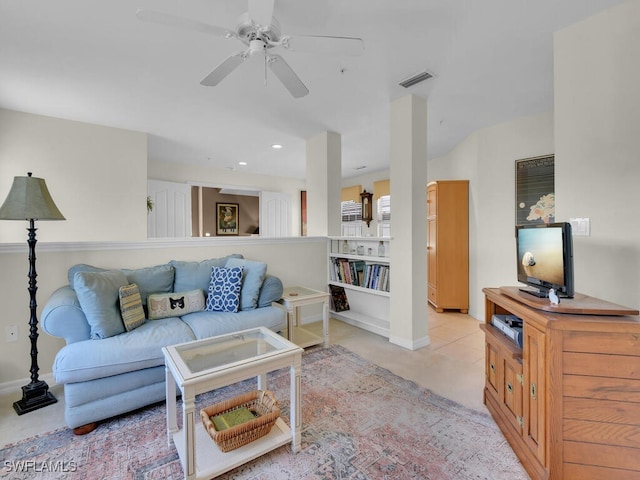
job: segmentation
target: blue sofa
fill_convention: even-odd
[[[261,326],[278,332],[286,328],[286,311],[271,304],[282,296],[283,287],[279,278],[266,274],[266,264],[243,259],[240,254],[198,262],[172,261],[163,265],[134,270],[106,270],[86,265],[76,265],[69,270],[69,284],[58,289],[51,295],[41,314],[42,329],[52,336],[64,338],[67,344],[57,353],[53,366],[55,383],[64,384],[65,418],[67,425],[78,432],[85,426],[165,399],[165,374],[162,347]],[[213,267],[224,267],[218,271],[229,270],[230,266],[243,266],[238,312],[202,310],[202,303],[192,311],[184,304],[181,315],[152,319],[147,298],[197,290],[207,299]],[[124,284],[137,284],[146,317],[138,327],[126,330],[117,289]]]

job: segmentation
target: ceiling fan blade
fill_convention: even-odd
[[[246,52],[242,51],[233,54],[227,58],[221,63],[208,75],[200,82],[201,85],[206,86],[216,86],[234,70],[246,60]]]
[[[271,24],[273,15],[275,0],[248,0],[248,8],[249,18],[256,24],[267,29]]]
[[[137,9],[136,16],[139,20],[171,27],[213,35],[228,38],[237,36],[234,32],[224,28],[185,18],[179,17],[169,14],[157,11],[146,9]]]
[[[299,35],[295,36],[290,36],[287,40],[287,48],[293,51],[299,51],[329,54],[342,54],[354,56],[361,55],[364,51],[364,43],[361,38],[353,37],[323,36],[307,35]]]
[[[268,59],[268,64],[271,70],[287,89],[291,94],[295,98],[303,97],[310,92],[300,79],[283,58],[279,55],[270,55]]]

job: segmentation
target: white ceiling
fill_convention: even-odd
[[[149,158],[192,163],[249,172],[305,178],[305,140],[325,130],[342,134],[343,177],[386,168],[389,162],[389,103],[410,92],[428,99],[428,158],[440,157],[475,130],[518,117],[552,110],[553,104],[553,32],[623,1],[618,0],[276,0],[275,14],[285,34],[352,36],[364,39],[365,54],[355,57],[279,51],[310,90],[308,96],[295,100],[269,72],[265,86],[263,62],[255,56],[215,87],[203,87],[199,82],[229,54],[243,49],[241,42],[142,22],[135,18],[137,8],[148,8],[232,29],[238,16],[247,10],[247,0],[0,0],[0,107],[149,133]],[[409,89],[398,86],[398,82],[425,69],[436,77]],[[285,146],[277,152],[269,147],[275,142]]]

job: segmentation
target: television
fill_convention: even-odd
[[[573,249],[571,224],[567,222],[560,222],[556,223],[516,225],[517,266],[518,281],[532,288],[523,288],[522,291],[542,298],[547,297],[550,289],[554,290],[559,297],[571,298],[574,296]]]

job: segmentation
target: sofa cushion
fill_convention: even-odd
[[[114,336],[98,341],[89,340],[77,342],[63,347],[56,356],[53,367],[56,383],[69,383],[80,382],[143,369],[156,366],[164,365],[164,358],[161,348],[167,346],[194,340],[195,337],[189,326],[178,318],[167,318],[145,323],[133,331]]]
[[[120,287],[119,292],[119,299],[120,311],[125,328],[126,331],[130,331],[138,327],[143,324],[145,320],[145,315],[138,287],[135,283],[129,285]]]
[[[169,317],[176,317],[193,312],[203,310],[205,306],[204,294],[199,288],[188,292],[164,293],[148,295],[148,307],[149,319],[152,320]]]
[[[213,266],[212,270],[206,305],[206,310],[211,311],[237,312],[239,307],[243,273],[243,267],[238,267],[228,268]]]
[[[107,271],[107,269],[96,267],[86,264],[77,264],[68,269],[68,281],[71,288],[75,290],[75,283],[74,276],[75,278],[75,273],[80,272],[102,272]]]
[[[240,295],[240,310],[247,310],[256,309],[258,302],[259,292],[266,274],[267,264],[262,262],[234,258],[230,258],[226,263],[226,267],[243,267],[244,270]]]
[[[177,292],[182,291],[189,291],[195,289],[200,289],[204,292],[208,292],[211,276],[211,271],[213,266],[224,267],[229,258],[242,258],[241,254],[234,254],[217,259],[204,260],[199,262],[193,261],[180,261],[172,260],[168,263],[175,268],[175,276],[173,290]]]
[[[174,277],[175,270],[170,264],[164,264],[151,267],[136,269],[122,269],[130,283],[136,283],[139,289],[143,306],[148,304],[148,295],[154,293],[169,293],[173,291]]]
[[[150,293],[168,293],[173,291],[174,277],[174,267],[168,264],[164,264],[155,266],[136,269],[121,269],[128,279],[128,283],[133,283],[137,284],[140,291],[142,303],[145,307],[147,303],[147,298]],[[68,272],[69,285],[75,290],[75,284],[74,277],[76,272],[103,272],[108,270],[86,264],[78,264],[71,267]]]
[[[260,289],[258,300],[258,308],[269,306],[274,302],[278,301],[282,297],[283,291],[283,285],[281,280],[277,277],[267,274]]]
[[[129,283],[124,273],[118,270],[108,271],[80,271],[75,273],[74,282],[76,293],[82,309],[91,328],[90,338],[95,339],[104,339],[126,331],[121,317],[119,305],[119,288]]]
[[[203,311],[189,314],[182,317],[182,321],[188,325],[198,339],[207,338],[213,336],[220,335],[263,326],[277,332],[286,328],[286,311],[279,307],[270,306],[247,311],[240,311],[236,313]]]

